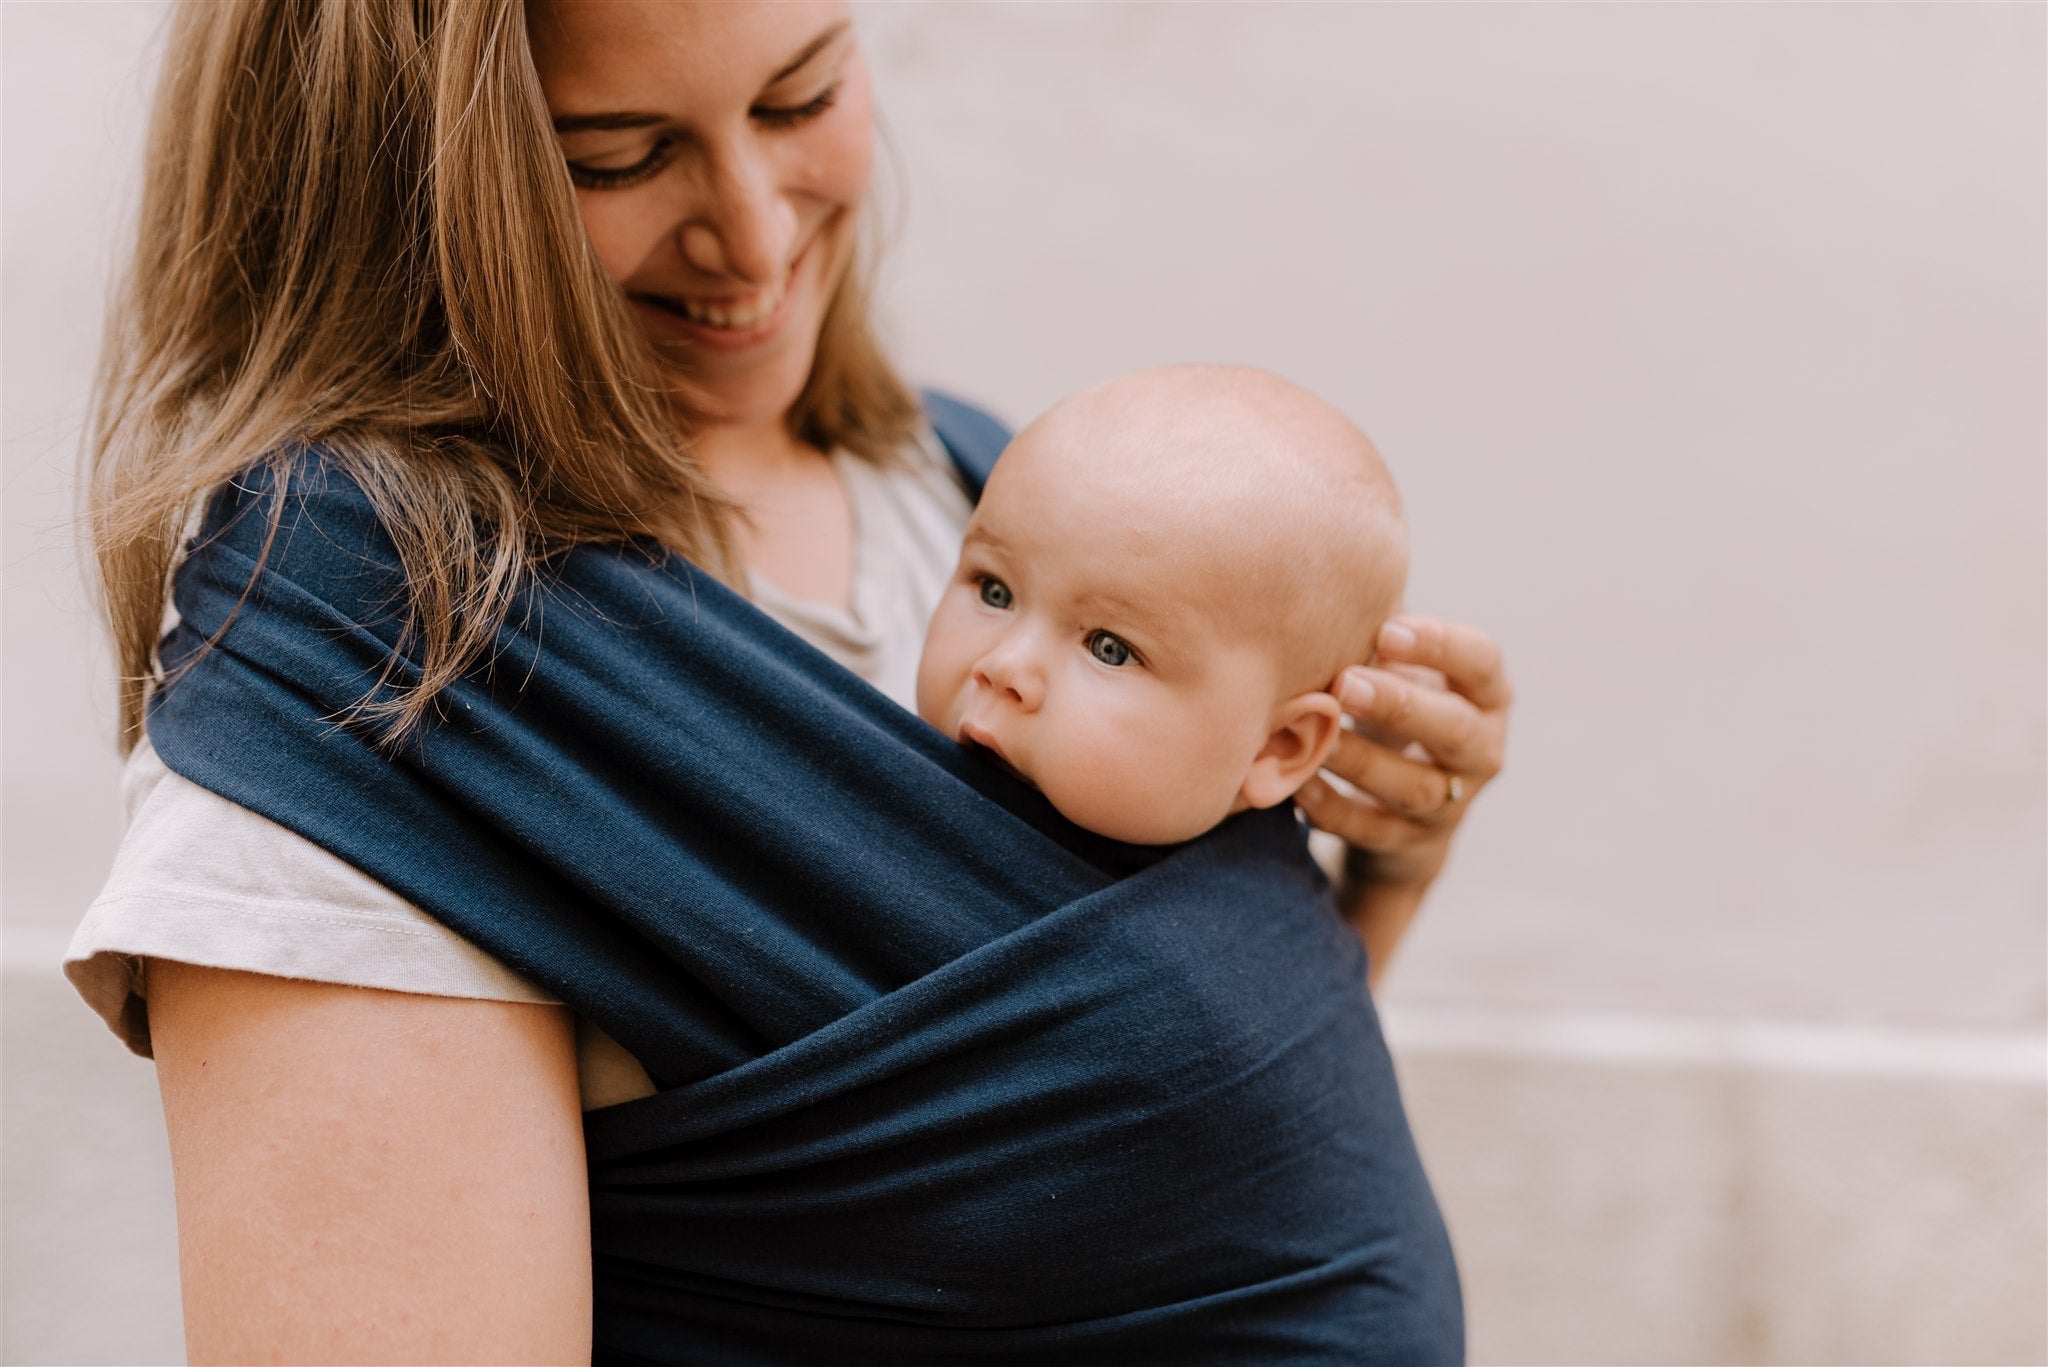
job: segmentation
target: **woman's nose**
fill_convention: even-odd
[[[1011,634],[982,656],[973,670],[974,679],[981,685],[1027,712],[1036,711],[1043,702],[1045,691],[1044,673],[1028,643],[1020,638],[1020,634]]]
[[[764,148],[747,139],[712,159],[706,199],[681,227],[681,250],[691,267],[709,274],[734,277],[751,284],[766,285],[780,279],[794,252],[798,224],[795,208],[783,190],[774,160]]]

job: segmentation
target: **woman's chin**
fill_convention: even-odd
[[[716,351],[696,345],[665,328],[648,327],[645,333],[669,378],[671,392],[677,402],[699,422],[752,426],[784,419],[808,381],[816,350],[816,324],[786,329],[769,344],[740,352]],[[650,306],[636,304],[636,314],[653,311]]]
[[[673,328],[673,320],[654,307],[635,300],[632,311],[642,322],[642,333],[667,377],[672,394],[698,411],[718,413],[752,411],[765,407],[785,412],[803,389],[815,351],[815,339],[787,330],[768,344],[738,352],[715,350],[699,345]]]
[[[715,367],[704,367],[693,357],[673,357],[664,349],[673,400],[693,423],[734,427],[758,427],[783,423],[802,392],[808,376],[809,352],[805,353],[803,367],[776,368],[765,373],[718,374]]]

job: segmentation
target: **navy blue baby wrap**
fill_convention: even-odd
[[[170,768],[331,850],[593,1020],[643,1062],[660,1091],[585,1116],[593,1217],[596,1361],[695,1364],[887,1364],[991,1359],[1046,1364],[1435,1364],[1462,1360],[1462,1304],[1449,1244],[1407,1127],[1354,935],[1339,921],[1290,808],[1248,813],[1169,851],[1117,845],[1070,826],[1031,789],[973,757],[699,571],[648,546],[580,548],[551,561],[478,668],[441,695],[441,719],[390,757],[337,717],[370,689],[396,647],[405,590],[396,555],[359,487],[317,449],[291,463],[280,528],[252,591],[277,482],[260,466],[216,495],[175,579],[179,623],[162,648],[174,681],[152,701],[148,732]],[[935,399],[930,408],[971,481],[986,472],[988,421]]]

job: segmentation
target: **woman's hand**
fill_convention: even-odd
[[[1313,824],[1348,843],[1342,904],[1366,941],[1376,975],[1445,862],[1454,834],[1473,798],[1501,770],[1512,694],[1496,644],[1475,628],[1406,613],[1390,620],[1380,631],[1376,666],[1354,666],[1340,678],[1339,698],[1353,722],[1325,763],[1325,770],[1356,791],[1349,794],[1322,777],[1311,780],[1295,798]]]

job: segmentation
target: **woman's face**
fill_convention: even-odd
[[[749,425],[780,421],[807,382],[828,300],[848,265],[856,217],[872,168],[872,127],[868,78],[844,4],[809,0],[530,0],[533,58],[591,241],[649,339],[679,374],[679,392],[710,423]]]

